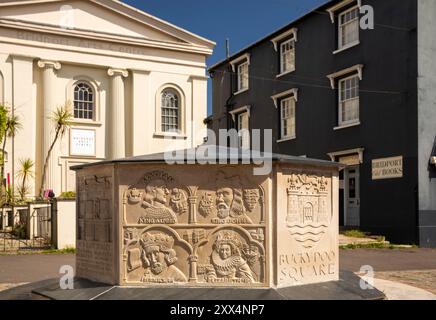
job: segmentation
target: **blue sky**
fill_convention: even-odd
[[[225,39],[230,38],[230,54],[235,53],[241,49],[267,35],[328,0],[144,0],[122,0],[125,2],[160,18],[217,43],[214,53],[207,61],[208,67],[225,58]],[[209,85],[208,100],[208,112],[211,113],[211,85]]]

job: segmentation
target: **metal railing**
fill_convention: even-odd
[[[0,208],[0,251],[7,252],[30,251],[47,249],[51,247],[52,243],[52,207],[51,203],[31,203],[26,206],[8,207]]]

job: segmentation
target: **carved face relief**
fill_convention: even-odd
[[[206,268],[207,281],[212,282],[235,283],[255,283],[253,272],[248,264],[246,259],[242,256],[242,243],[240,237],[235,232],[229,231],[222,231],[217,234],[213,247],[213,250],[211,256],[211,263],[210,267]]]
[[[143,252],[142,257],[144,262],[145,270],[144,274],[141,280],[143,282],[162,283],[185,282],[188,280],[181,270],[174,265],[177,261],[176,251],[173,249],[174,239],[170,236],[161,232],[155,233],[146,233],[140,241]]]
[[[217,204],[218,210],[223,209],[230,209],[234,197],[232,188],[222,188],[217,191]]]
[[[151,182],[146,186],[144,200],[142,205],[145,209],[145,211],[139,219],[138,224],[172,224],[177,223],[177,217],[174,211],[168,206],[168,199],[169,191],[162,180],[156,180]]]
[[[157,246],[151,246],[146,248],[145,253],[146,258],[147,258],[150,263],[150,267],[153,274],[158,275],[164,271],[167,267],[165,259],[165,253],[161,252],[159,247]]]
[[[231,246],[227,244],[223,244],[219,249],[219,254],[221,258],[221,259],[225,260],[231,256],[232,254]]]

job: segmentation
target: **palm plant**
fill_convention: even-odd
[[[20,122],[19,117],[11,113],[9,109],[4,105],[0,105],[0,143],[2,143],[1,153],[0,158],[0,205],[3,205],[5,201],[8,202],[12,201],[13,195],[13,188],[10,188],[7,190],[4,182],[5,174],[4,175],[5,167],[5,157],[6,145],[8,138],[13,138],[22,127],[22,125]]]
[[[3,156],[1,160],[1,171],[0,175],[3,180],[4,178],[4,171],[5,161],[4,157],[6,148],[7,139],[10,138],[14,138],[19,130],[22,128],[22,125],[19,117],[15,115],[11,115],[10,112],[8,112],[4,129],[3,143],[1,151]]]
[[[51,119],[55,126],[55,135],[53,140],[47,153],[43,169],[43,174],[41,182],[40,197],[42,198],[44,194],[47,172],[48,164],[53,150],[58,140],[62,138],[65,134],[71,125],[71,121],[73,120],[73,115],[70,110],[71,110],[71,105],[68,101],[64,106],[59,107],[56,111],[53,112]]]
[[[30,178],[34,178],[34,171],[33,173],[34,162],[30,159],[24,159],[20,160],[20,169],[17,173],[17,177],[21,179],[21,185],[18,190],[18,192],[20,196],[20,201],[24,201],[28,192],[27,180]]]

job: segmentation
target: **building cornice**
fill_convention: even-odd
[[[187,42],[208,48],[211,50],[215,47],[216,43],[212,41],[188,31],[156,17],[136,8],[117,0],[87,0],[90,2],[102,7],[128,19],[132,20],[163,33]],[[58,2],[62,2],[64,0],[34,0],[30,1],[25,0],[21,1],[9,1],[4,3],[0,3],[0,8],[3,7],[19,6]]]
[[[183,52],[200,54],[208,56],[212,54],[212,49],[194,45],[189,43],[185,43],[167,42],[141,38],[137,37],[126,37],[107,33],[103,33],[87,30],[77,30],[65,29],[58,27],[36,23],[32,23],[24,22],[19,20],[7,19],[2,18],[0,21],[0,26],[3,27],[12,29],[21,30],[48,35],[62,36],[71,38],[75,38],[114,43],[130,45],[142,47],[157,48],[167,50]]]

